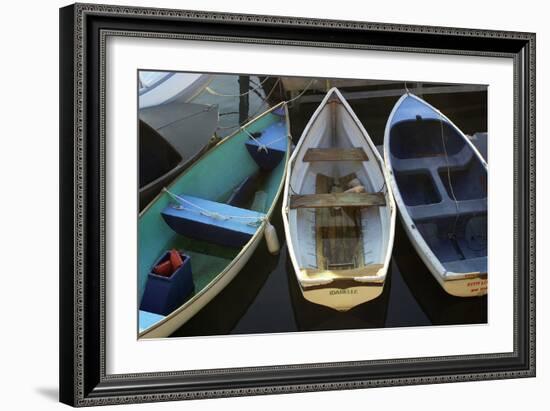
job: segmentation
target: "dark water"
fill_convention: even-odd
[[[280,254],[276,256],[269,254],[263,240],[256,252],[235,279],[216,297],[187,323],[174,333],[174,337],[232,334],[241,334],[393,327],[487,323],[487,297],[459,298],[446,294],[420,259],[405,233],[398,217],[391,265],[382,295],[375,300],[361,305],[343,313],[311,303],[303,298],[287,253],[280,213],[275,213],[272,223],[276,228],[282,246]],[[424,99],[441,110],[460,128],[469,135],[487,129],[487,92],[458,93],[426,95]],[[386,120],[399,96],[349,101],[377,146],[382,143]],[[290,108],[291,128],[293,139],[297,140],[318,103],[292,104]],[[238,81],[237,75],[217,79],[215,85],[227,93],[234,91]],[[237,122],[238,100],[221,104],[229,114],[226,118]],[[262,99],[268,92],[256,94],[255,100],[251,102],[250,115],[262,105]],[[200,101],[212,104],[212,95]]]
[[[265,333],[303,331],[439,325],[483,323],[487,322],[487,297],[479,297],[468,299],[453,297],[445,293],[417,255],[398,221],[391,265],[382,295],[375,300],[361,305],[343,313],[308,302],[302,296],[284,243],[282,223],[280,219],[273,221],[283,245],[280,254],[276,256],[269,254],[263,241],[256,252],[236,278],[215,298],[188,322],[172,335],[177,337],[208,335]]]

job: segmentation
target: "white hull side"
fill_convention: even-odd
[[[156,106],[176,100],[183,102],[188,102],[199,94],[212,80],[213,76],[204,74],[190,73],[168,73],[166,78],[151,86],[151,88],[141,91],[139,97],[139,109],[143,108]]]

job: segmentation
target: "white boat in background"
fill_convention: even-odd
[[[309,301],[341,311],[345,311],[377,297],[382,293],[392,252],[395,226],[395,207],[383,160],[365,129],[337,88],[331,88],[305,128],[298,144],[289,162],[283,202],[283,220],[289,253],[303,296]]]
[[[217,139],[215,133],[218,126],[218,107],[214,105],[209,106],[195,103],[181,103],[176,101],[158,106],[146,108],[139,110],[139,151],[140,159],[139,185],[140,211],[144,208],[155,196],[185,169],[216,143]]]
[[[467,137],[447,117],[423,100],[411,94],[405,94],[397,102],[387,121],[384,142],[384,155],[390,174],[391,185],[405,230],[413,246],[434,277],[447,293],[460,297],[473,297],[487,294],[487,163]]]
[[[153,71],[139,71],[139,109],[160,105],[177,100],[180,102],[188,102],[198,95],[213,79],[212,75],[196,73],[184,73]]]

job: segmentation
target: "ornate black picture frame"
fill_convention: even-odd
[[[60,236],[60,401],[75,406],[80,406],[344,389],[527,377],[535,376],[535,34],[527,33],[296,18],[82,4],[76,4],[60,9]],[[293,365],[200,371],[186,370],[126,375],[107,375],[105,369],[105,233],[107,229],[105,214],[105,39],[109,36],[129,36],[320,47],[342,48],[510,58],[514,62],[514,352],[460,356],[363,361]]]

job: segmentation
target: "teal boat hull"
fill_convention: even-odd
[[[287,132],[287,147],[285,156],[275,168],[264,175],[259,187],[264,193],[263,209],[254,210],[265,216],[253,231],[248,242],[241,246],[229,246],[225,244],[217,244],[204,238],[195,238],[178,234],[167,224],[162,215],[164,210],[174,205],[174,200],[166,190],[158,195],[140,215],[138,225],[138,304],[141,300],[151,266],[165,251],[174,248],[186,253],[191,257],[195,290],[188,300],[170,314],[160,319],[156,317],[154,322],[147,313],[139,312],[139,337],[166,337],[182,325],[215,296],[239,272],[263,237],[262,233],[266,223],[273,213],[275,204],[282,190],[290,148],[290,136],[286,106],[280,104],[262,114],[216,145],[188,169],[183,172],[167,189],[172,193],[183,194],[221,204],[230,200],[235,191],[246,178],[259,172],[260,168],[248,152],[246,145],[250,133],[260,132],[273,124],[283,122]],[[258,208],[258,204],[251,204],[249,209]],[[283,115],[279,114],[282,107]]]

